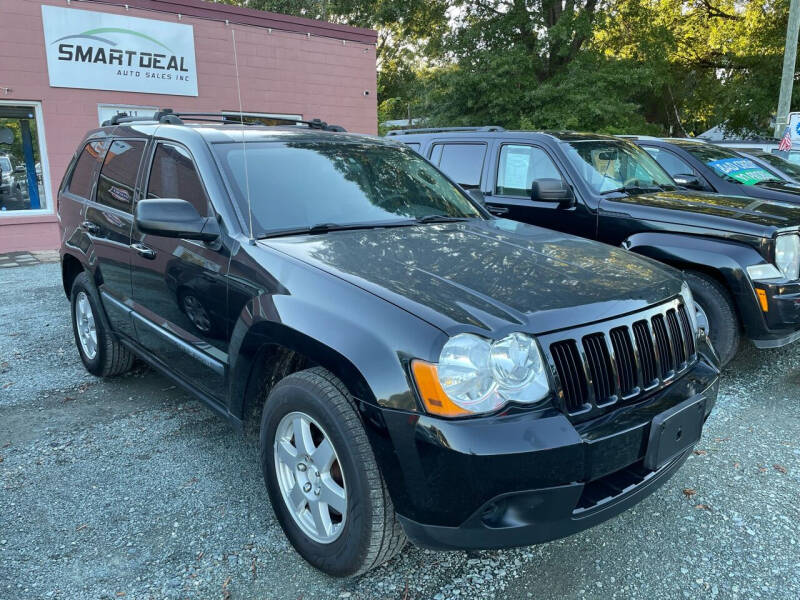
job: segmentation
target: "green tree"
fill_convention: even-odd
[[[769,133],[769,121],[776,107],[789,0],[389,0],[225,0],[229,3],[377,29],[379,120],[420,116],[435,125],[472,125],[497,124],[509,127],[544,128],[684,135],[695,135],[719,123],[737,133]],[[796,86],[792,106],[800,109],[800,86]]]
[[[375,29],[379,32],[376,48],[378,82],[379,120],[406,117],[409,105],[415,104],[418,92],[417,73],[424,63],[423,57],[439,53],[442,36],[447,32],[448,21],[446,14],[449,3],[445,0],[222,0],[226,3],[273,12]]]

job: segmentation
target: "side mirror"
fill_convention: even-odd
[[[674,180],[676,184],[682,187],[699,190],[705,189],[698,178],[693,174],[678,174],[673,176],[673,180]]]
[[[214,217],[202,217],[191,203],[181,199],[142,199],[137,203],[134,217],[136,226],[142,233],[164,237],[177,238],[210,242],[219,237],[220,233],[219,225]]]
[[[531,200],[542,202],[555,202],[565,204],[572,203],[574,196],[571,189],[562,179],[548,178],[544,178],[533,181],[532,185],[531,196]]]

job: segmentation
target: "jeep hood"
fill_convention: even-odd
[[[499,219],[364,230],[331,232],[323,234],[267,239],[261,243],[332,274],[388,301],[449,333],[474,329],[493,331],[514,328],[532,333],[540,333],[584,324],[635,311],[671,298],[681,290],[681,281],[676,271],[617,248],[580,238],[508,220]]]
[[[776,229],[797,228],[800,224],[800,206],[785,202],[755,198],[748,196],[728,196],[701,192],[679,191],[667,191],[653,193],[602,199],[602,206],[605,211],[623,213],[634,218],[696,226],[770,238]]]

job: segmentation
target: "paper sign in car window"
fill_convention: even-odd
[[[729,177],[745,185],[752,185],[761,181],[769,180],[776,178],[772,174],[760,167],[750,159],[744,158],[726,158],[708,162],[707,165],[720,175]]]
[[[508,147],[505,156],[503,186],[507,188],[526,190],[530,188],[531,181],[528,181],[528,175],[531,156],[530,157],[531,149],[527,147]]]

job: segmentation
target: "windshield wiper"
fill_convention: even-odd
[[[333,231],[356,230],[361,230],[414,225],[416,221],[397,220],[386,222],[373,222],[344,224],[329,222],[318,223],[307,227],[290,228],[265,232],[257,238],[264,239],[295,235],[310,235],[327,233]]]
[[[656,184],[649,186],[624,186],[600,192],[600,195],[607,195],[613,193],[645,193],[655,191],[664,191],[667,187]]]
[[[460,222],[467,221],[470,217],[457,217],[448,215],[438,214],[434,214],[430,215],[426,215],[415,219],[416,223],[435,223],[456,222]]]

